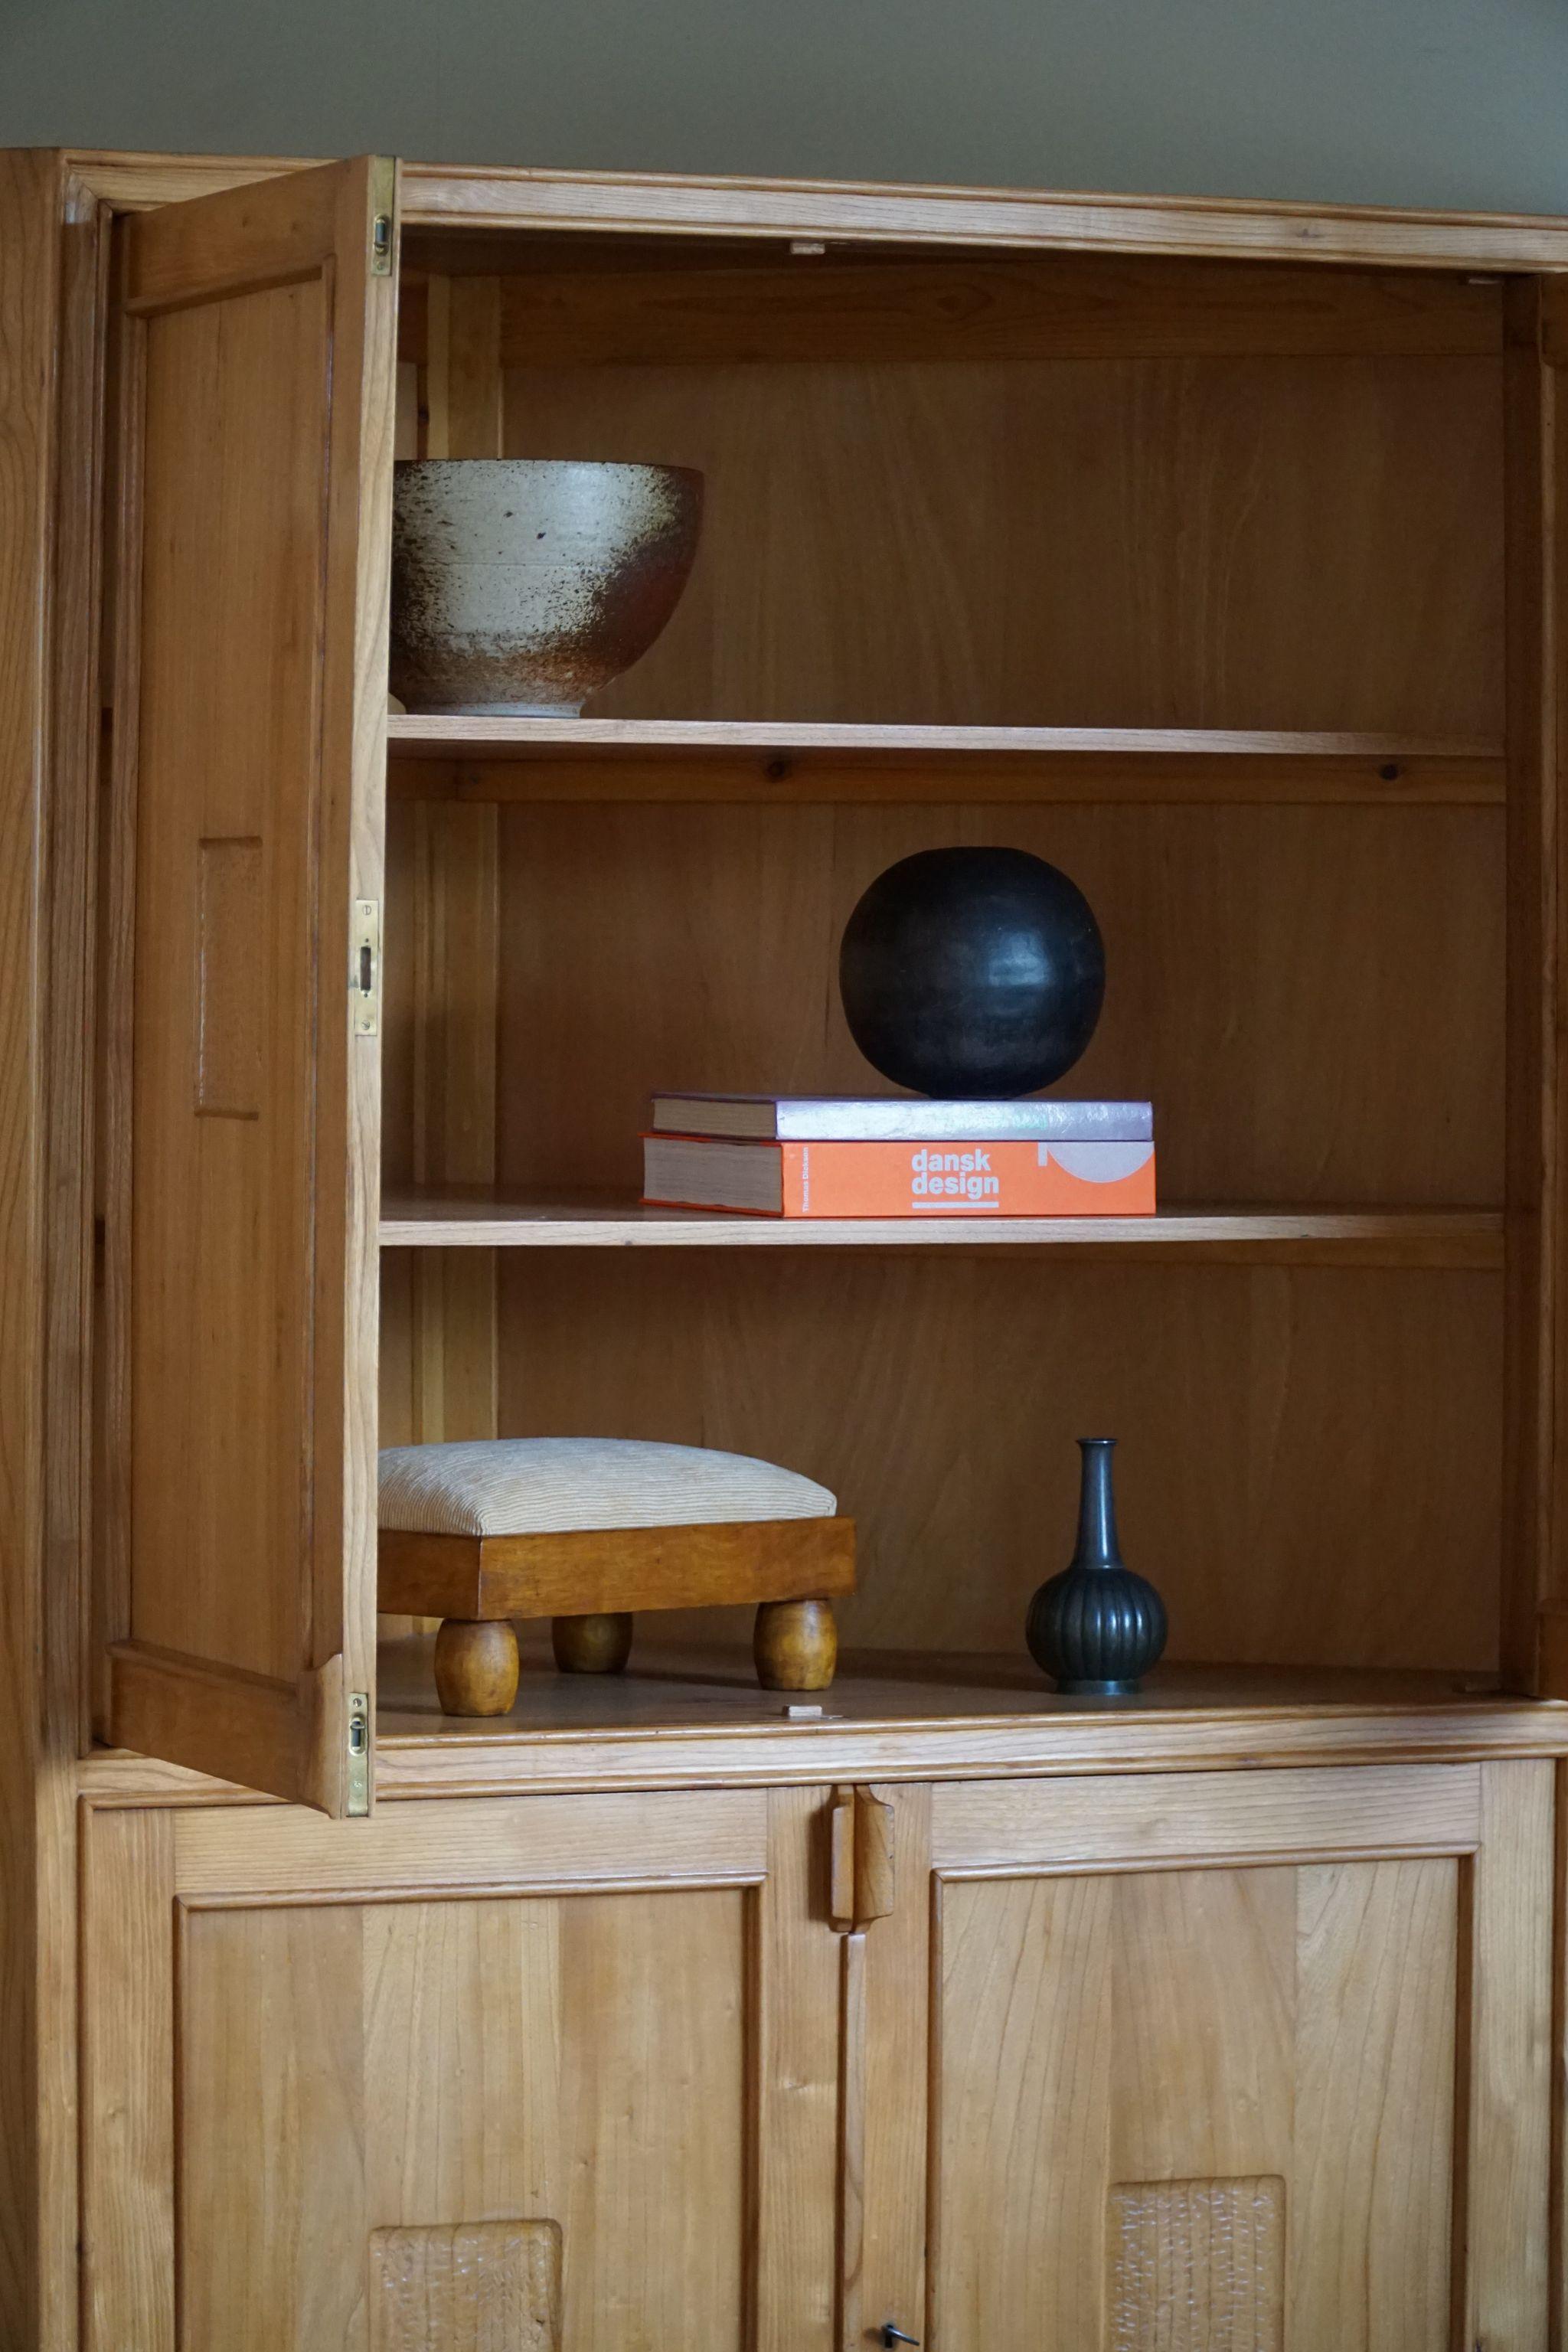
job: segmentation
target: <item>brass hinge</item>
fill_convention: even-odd
[[[392,274],[395,247],[395,164],[391,158],[374,158],[372,166],[371,197],[373,208],[370,246],[370,268],[372,276],[388,276]]]
[[[370,1706],[368,1693],[351,1693],[348,1704],[347,1754],[347,1815],[352,1818],[367,1816],[370,1810]]]
[[[891,1912],[894,1905],[894,1809],[868,1786],[837,1789],[830,1815],[830,1919],[834,1927],[843,1933],[858,1933]]]
[[[353,1034],[371,1036],[378,1034],[379,1018],[381,957],[381,910],[379,901],[355,900],[353,909],[350,978]]]

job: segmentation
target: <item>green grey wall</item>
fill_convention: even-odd
[[[1568,0],[0,0],[0,142],[329,155],[374,148],[432,161],[905,179],[1568,212]]]

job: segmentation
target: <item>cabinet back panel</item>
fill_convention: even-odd
[[[959,1253],[500,1253],[500,1433],[632,1435],[755,1453],[824,1481],[858,1524],[860,1591],[839,1611],[847,1643],[967,1652],[1017,1650],[1030,1592],[1068,1560],[1076,1517],[1077,1435],[1115,1434],[1125,1556],[1159,1583],[1170,1609],[1173,1659],[1244,1664],[1487,1668],[1496,1664],[1500,1569],[1502,1284],[1489,1273],[1072,1265]],[[678,1630],[745,1640],[747,1626],[710,1612]]]
[[[1497,733],[1501,713],[1501,373],[1494,358],[1239,356],[507,369],[504,450],[509,456],[655,461],[699,467],[708,477],[702,544],[683,603],[652,653],[593,704],[595,713],[642,717],[1399,730],[1424,735]]]
[[[1500,729],[1500,384],[1490,289],[1401,306],[1383,280],[1313,316],[1321,275],[1250,287],[1242,316],[1206,323],[1185,355],[1154,264],[1124,301],[1098,264],[1043,292],[999,261],[969,289],[995,340],[984,360],[950,357],[952,278],[868,261],[861,298],[881,303],[873,331],[792,291],[801,334],[779,339],[781,271],[758,272],[752,296],[712,269],[658,284],[499,280],[506,452],[689,463],[709,476],[704,540],[689,591],[654,652],[594,706],[605,715],[1334,728],[1494,737]],[[1173,1601],[1173,1656],[1485,1666],[1497,1648],[1500,1286],[1489,1276],[1079,1266],[909,1258],[544,1257],[500,1255],[500,1430],[659,1434],[764,1452],[826,1477],[860,1520],[866,1589],[844,1614],[849,1641],[968,1648],[1015,1645],[1026,1594],[1066,1555],[1076,1433],[1094,1423],[1121,1433],[1128,1541]],[[509,1188],[637,1190],[647,1094],[654,1086],[852,1092],[880,1085],[851,1045],[837,997],[837,941],[855,898],[893,858],[942,841],[1012,841],[1061,863],[1087,890],[1106,934],[1110,984],[1100,1034],[1067,1088],[1154,1098],[1167,1202],[1496,1205],[1502,1197],[1503,824],[1493,808],[609,806],[502,807],[495,1178]],[[418,816],[390,809],[387,1171],[416,1171],[421,1014],[397,942],[421,935]],[[384,1436],[422,1426],[425,1282],[395,1253],[385,1267]]]
[[[857,1092],[883,1087],[851,1043],[837,997],[837,940],[855,899],[884,866],[917,848],[947,841],[1010,842],[1057,861],[1085,888],[1105,934],[1110,982],[1099,1033],[1066,1090],[1154,1099],[1163,1198],[1172,1202],[1495,1205],[1502,1184],[1503,833],[1493,809],[793,808],[596,804],[513,806],[501,812],[498,1176],[504,1185],[638,1187],[647,1095],[655,1087]],[[416,927],[395,848],[387,884],[394,958]],[[389,999],[388,1059],[413,1050]],[[388,1107],[408,1095],[389,1071]],[[411,813],[394,806],[394,842]]]

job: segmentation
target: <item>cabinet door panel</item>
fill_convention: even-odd
[[[396,286],[391,268],[392,166],[364,160],[279,178],[131,219],[120,258],[121,499],[115,698],[116,898],[126,908],[114,984],[124,1051],[111,1065],[107,1241],[111,1258],[108,1455],[124,1523],[111,1566],[109,1736],[116,1741],[341,1814],[362,1802],[349,1769],[349,1693],[373,1694],[379,1045],[351,1010],[352,908],[381,896],[384,670]]]
[[[228,2352],[835,2352],[840,1940],[826,1918],[822,1792],[468,1801],[470,1835],[425,1891],[403,1867],[428,1846],[417,1803],[383,1806],[372,1824],[328,1828],[303,1811],[192,1813],[151,1841],[136,1813],[107,1812],[89,1822],[83,1979],[89,2021],[84,2104],[89,2346],[221,2345]],[[125,2259],[120,2233],[131,2213],[174,2250],[174,2275]],[[574,1802],[592,1818],[574,1868],[559,1818]],[[384,1846],[389,1883],[368,1885],[357,1849]],[[291,1829],[299,1833],[295,1885],[279,1884],[278,1858]],[[146,2048],[127,2049],[113,2022],[132,2012]],[[94,1941],[110,1907],[139,1926]],[[246,1832],[271,1832],[258,1874]],[[711,1831],[709,1861],[690,1835],[700,1812]],[[334,1885],[331,1844],[350,1866]]]
[[[1051,2352],[1414,2352],[1484,2340],[1489,2352],[1539,2352],[1546,2338],[1552,1768],[1528,1762],[938,1786],[931,1799],[927,2342],[941,2352],[984,2342]],[[918,2306],[920,2274],[911,2260],[895,2290],[905,2311]],[[911,2195],[919,2179],[907,2159],[893,2170]]]
[[[1215,2342],[1280,2352],[1289,2277],[1292,2340],[1305,2347],[1376,2346],[1378,2352],[1432,2352],[1447,2325],[1458,1864],[1436,1859],[1331,1866],[962,1882],[945,1890],[941,1908],[940,2256],[934,2269],[938,2343],[1006,2342],[1200,2352]]]
[[[744,1988],[748,1900],[739,1889],[203,1912],[190,1919],[183,1959],[181,2227],[184,2341],[257,2352],[363,2342],[371,2233],[513,2220],[558,2227],[573,2349],[739,2344],[743,2297],[746,2157]],[[491,2291],[482,2260],[471,2273],[475,2300]]]

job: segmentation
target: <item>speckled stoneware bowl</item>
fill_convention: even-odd
[[[391,688],[412,712],[563,717],[578,714],[584,699],[626,670],[652,646],[669,618],[689,577],[700,534],[703,477],[683,467],[583,461],[405,460],[395,467],[391,661]]]

